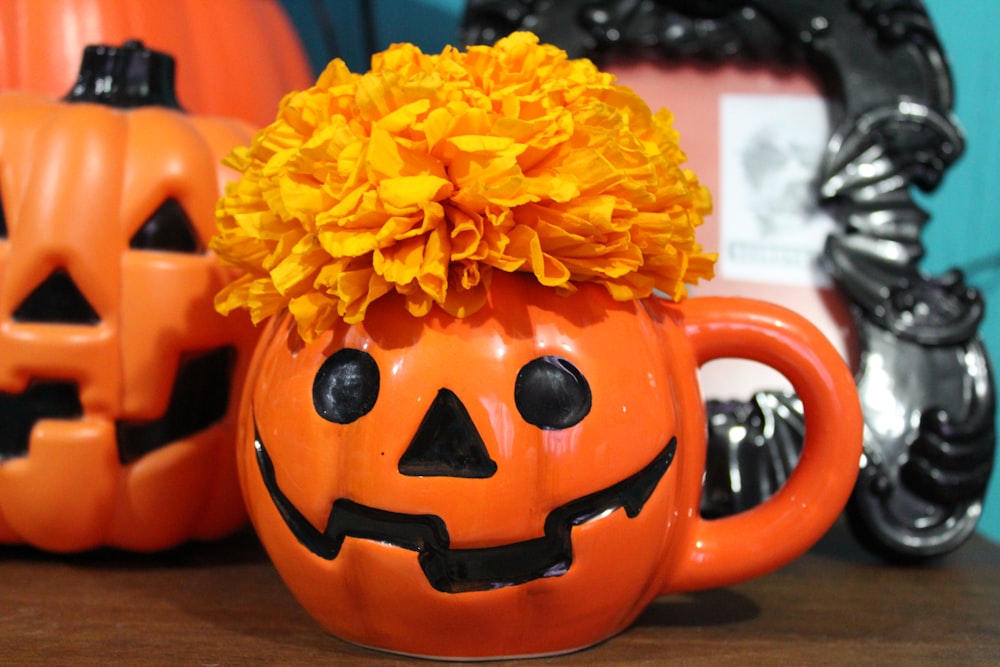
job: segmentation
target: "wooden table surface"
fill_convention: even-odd
[[[630,630],[596,647],[572,655],[515,663],[522,665],[908,665],[1000,665],[1000,548],[977,536],[945,559],[916,567],[890,566],[865,553],[839,524],[809,554],[781,570],[751,582],[696,594],[659,598]],[[191,544],[164,554],[140,555],[106,551],[76,556],[51,556],[20,547],[0,547],[0,665],[185,665],[200,666],[432,664],[355,648],[324,633],[299,607],[285,588],[253,534],[248,531],[218,544]]]

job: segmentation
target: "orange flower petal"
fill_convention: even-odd
[[[330,63],[312,88],[285,96],[274,123],[260,131],[249,146],[236,148],[225,162],[242,174],[218,202],[212,250],[242,274],[216,297],[220,312],[246,307],[256,322],[287,307],[309,340],[338,319],[361,321],[369,304],[392,291],[401,295],[409,313],[421,317],[437,307],[463,317],[483,306],[492,270],[524,271],[561,293],[572,293],[579,282],[601,282],[617,300],[641,298],[658,289],[678,299],[686,294],[685,283],[711,277],[714,256],[703,253],[694,233],[711,207],[710,195],[687,168],[669,110],[652,111],[632,90],[614,84],[614,77],[526,33],[515,33],[491,45],[426,55],[413,45],[400,43],[372,57],[371,71],[353,75],[339,59]]]

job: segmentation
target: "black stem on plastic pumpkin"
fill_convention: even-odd
[[[169,54],[148,49],[140,41],[130,40],[120,46],[94,45],[85,47],[77,80],[72,89],[63,99],[68,102],[84,102],[104,104],[112,107],[129,108],[144,106],[160,106],[182,110],[176,96],[175,85],[175,60]]]

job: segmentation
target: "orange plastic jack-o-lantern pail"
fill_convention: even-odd
[[[74,90],[61,100],[21,91],[0,94],[0,412],[0,544],[25,544],[55,552],[74,552],[106,546],[139,551],[163,550],[190,539],[213,540],[233,533],[247,522],[237,477],[234,441],[240,387],[259,333],[248,322],[220,316],[213,307],[213,296],[232,276],[206,247],[214,229],[212,211],[223,182],[235,174],[220,164],[223,155],[253,134],[243,121],[185,113],[176,106],[172,57],[131,41],[121,46],[88,46]]]
[[[852,375],[830,343],[806,320],[778,306],[742,299],[684,298],[683,283],[710,276],[712,259],[693,240],[709,198],[692,174],[683,170],[669,123],[592,67],[520,33],[489,46],[428,56],[403,44],[375,57],[371,73],[357,78],[335,61],[312,89],[286,97],[278,121],[228,160],[244,174],[219,202],[214,249],[245,273],[216,297],[220,311],[246,307],[256,321],[271,318],[253,357],[241,404],[237,462],[249,514],[264,546],[293,594],[326,630],[350,642],[400,653],[456,659],[544,655],[584,648],[624,630],[657,595],[721,586],[766,573],[803,553],[830,527],[849,496],[859,467],[862,421]],[[728,356],[751,359],[775,368],[790,380],[803,402],[807,433],[800,463],[779,493],[751,511],[710,522],[699,515],[708,434],[697,369],[710,360]]]

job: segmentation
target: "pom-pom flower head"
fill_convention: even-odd
[[[370,303],[391,292],[402,294],[409,312],[421,317],[437,306],[453,316],[466,316],[484,305],[492,271],[529,272],[542,284],[569,293],[581,282],[601,282],[618,301],[643,298],[657,288],[677,300],[686,294],[685,284],[711,277],[714,256],[703,254],[693,232],[710,208],[709,193],[686,168],[669,111],[652,112],[639,96],[586,59],[570,60],[565,53],[527,33],[516,33],[494,44],[430,55],[409,44],[398,44],[374,56],[369,73],[351,74],[341,60],[333,60],[312,88],[286,96],[274,123],[260,131],[249,146],[236,149],[226,162],[243,174],[219,200],[213,250],[244,273],[216,297],[220,313],[246,307],[256,323],[287,307],[307,342],[340,319],[361,322]]]

